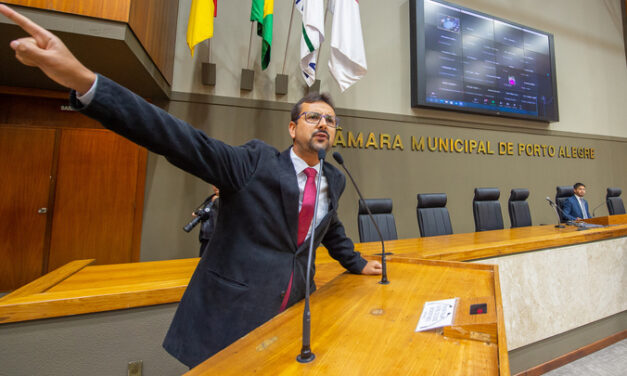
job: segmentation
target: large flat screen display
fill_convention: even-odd
[[[547,122],[558,121],[557,95],[553,43],[553,35],[440,0],[410,0],[412,92],[412,107],[428,107],[536,120]]]

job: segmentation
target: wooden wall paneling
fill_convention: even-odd
[[[4,0],[4,3],[48,10],[52,10],[62,12],[122,22],[128,22],[130,4],[131,0],[108,0],[104,1],[92,0]]]
[[[130,10],[129,25],[153,61],[169,84],[172,85],[174,61],[178,8],[178,1],[166,0],[133,0]]]
[[[30,282],[42,275],[42,265],[45,249],[45,231],[50,212],[38,214],[40,208],[48,208],[54,149],[55,129],[40,129],[0,126],[0,175],[2,179],[0,186],[0,252],[0,291],[11,290]]]
[[[60,92],[60,95],[53,91],[48,91],[12,88],[15,90],[10,90],[6,87],[0,87],[0,123],[18,125],[22,125],[39,127],[62,128],[91,128],[104,129],[98,122],[70,109],[69,106],[69,92]],[[45,97],[26,96],[31,92],[35,95],[49,95]],[[61,98],[51,97],[54,95],[58,95]]]
[[[142,147],[138,147],[137,179],[137,185],[135,195],[134,217],[133,230],[133,235],[131,249],[131,262],[140,262],[141,239],[143,219],[143,210],[145,187],[145,183],[147,162],[148,150]]]
[[[50,248],[49,271],[59,267],[68,262],[79,259],[94,258],[96,264],[124,263],[134,261],[133,240],[134,225],[138,183],[138,165],[140,161],[140,147],[108,131],[81,129],[63,129],[61,137],[54,213]]]
[[[48,222],[47,220],[44,236],[44,250],[42,260],[42,274],[48,273],[49,269],[50,243],[52,231],[52,226],[53,222],[52,219],[54,215],[54,207],[56,191],[56,187],[58,168],[59,153],[61,137],[61,130],[56,128],[53,149],[54,147],[53,155],[52,168],[50,178],[50,185],[48,203]]]

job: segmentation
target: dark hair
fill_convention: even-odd
[[[574,190],[578,189],[580,187],[584,187],[585,189],[585,185],[583,183],[577,182],[579,183],[574,184]]]
[[[330,94],[324,93],[313,92],[306,95],[302,98],[292,107],[291,114],[291,121],[296,122],[298,117],[301,112],[301,107],[302,103],[307,103],[324,102],[327,104],[335,111],[335,108],[332,100]]]

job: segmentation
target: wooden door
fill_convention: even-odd
[[[143,198],[143,171],[137,170],[145,167],[145,151],[136,145],[109,131],[92,129],[63,129],[59,147],[58,167],[48,271],[77,259],[94,258],[98,264],[124,263],[137,261],[141,219],[135,216],[140,216]]]
[[[0,126],[0,291],[12,290],[34,280],[42,274],[45,261],[46,237],[46,227],[50,211],[48,207],[52,182],[53,158],[56,131],[52,129],[40,129],[21,127]]]

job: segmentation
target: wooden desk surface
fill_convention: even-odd
[[[246,374],[303,375],[508,375],[509,371],[500,290],[496,266],[474,264],[420,260],[407,260],[403,262],[390,262],[388,268],[395,278],[389,285],[378,285],[379,277],[344,274],[331,281],[312,295],[311,302],[312,321],[311,328],[311,347],[317,359],[307,364],[298,363],[295,359],[301,348],[303,301],[282,313],[190,371],[187,375],[242,375]],[[448,337],[436,331],[415,333],[424,302],[452,298],[470,299],[481,297],[498,308],[492,324],[499,340],[492,342]]]
[[[76,260],[30,283],[0,299],[0,324],[63,316],[178,302],[181,298],[197,265],[199,258],[120,264],[88,266],[93,260]],[[346,270],[341,265],[331,258],[323,247],[317,254],[315,282],[320,287]]]
[[[557,228],[553,225],[535,226],[518,228],[420,238],[392,240],[385,242],[386,251],[394,254],[391,258],[412,258],[438,260],[464,261],[556,247],[583,243],[605,239],[627,236],[627,223],[600,228],[586,229],[582,231],[572,225],[564,228]],[[373,254],[381,251],[381,242],[356,243],[356,249],[366,255]]]
[[[87,266],[91,260],[77,260],[52,272],[0,299],[0,324],[5,323],[105,311],[177,302],[179,301],[198,262],[198,258],[110,265]],[[550,225],[412,239],[386,241],[386,251],[394,253],[390,260],[405,258],[462,261],[568,245],[618,237],[627,236],[627,224],[578,231],[572,226],[560,229]],[[330,256],[322,246],[317,252],[315,282],[320,287],[345,271]],[[356,249],[366,256],[380,252],[380,242],[356,243]]]

